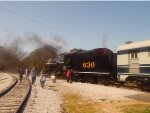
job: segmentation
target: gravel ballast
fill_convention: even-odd
[[[88,100],[95,102],[116,102],[132,100],[138,100],[139,97],[143,97],[145,95],[146,100],[150,100],[150,96],[149,93],[143,92],[136,90],[127,89],[121,88],[112,87],[100,85],[85,83],[77,83],[79,82],[68,83],[64,80],[57,80],[57,82],[56,83],[52,83],[50,79],[47,79],[46,83],[45,84],[45,89],[41,88],[39,80],[38,76],[35,85],[33,85],[31,96],[27,105],[24,111],[24,113],[61,113],[62,110],[61,109],[63,104],[62,99],[62,94],[64,94],[68,92],[80,94],[82,97]],[[135,96],[139,95],[138,98],[134,98],[132,97],[137,97]]]
[[[11,84],[12,80],[12,76],[11,78],[10,74],[4,73],[0,73],[0,91],[4,89]]]
[[[61,113],[62,111],[63,103],[62,98],[63,94],[68,93],[72,93],[81,95],[81,97],[90,101],[104,103],[110,102],[108,103],[115,102],[120,102],[124,103],[124,101],[136,102],[137,103],[143,102],[150,103],[150,94],[146,92],[143,92],[139,90],[134,90],[130,89],[120,88],[110,86],[96,85],[98,84],[83,83],[75,82],[71,83],[67,83],[66,80],[57,80],[57,82],[56,83],[52,83],[52,82],[48,77],[47,79],[44,88],[41,88],[40,83],[39,77],[37,77],[36,82],[32,87],[31,95],[27,104],[24,110],[24,113]],[[0,85],[0,91],[12,82],[12,80],[9,74],[4,73],[0,73],[0,80],[1,78]]]

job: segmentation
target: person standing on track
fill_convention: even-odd
[[[36,72],[36,68],[34,66],[33,69],[31,71],[30,76],[31,74],[32,86],[35,82],[37,73]]]
[[[42,88],[44,88],[44,86],[46,79],[46,72],[45,71],[41,71],[40,78],[40,83]]]
[[[22,68],[20,68],[19,71],[20,82],[21,84],[22,80],[24,72]]]
[[[25,71],[25,76],[26,80],[29,80],[29,77],[30,71],[31,70],[27,69]]]

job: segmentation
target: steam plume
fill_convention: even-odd
[[[28,55],[29,53],[38,48],[40,48],[44,46],[48,46],[49,45],[57,49],[58,54],[59,53],[65,50],[65,46],[66,44],[64,40],[59,36],[54,36],[50,37],[47,39],[43,37],[42,37],[36,33],[28,32],[27,34],[26,32],[24,36],[12,36],[11,40],[9,40],[5,41],[5,44],[4,44],[7,49],[8,50],[13,53],[16,54],[19,59],[21,59]]]

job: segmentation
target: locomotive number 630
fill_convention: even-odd
[[[95,68],[95,62],[83,62],[82,65],[83,68]]]

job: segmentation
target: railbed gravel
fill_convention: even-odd
[[[10,74],[0,72],[0,91],[4,89],[9,86],[12,82],[13,81],[10,75]]]
[[[31,95],[29,101],[26,106],[24,112],[25,113],[61,113],[61,108],[62,102],[57,90],[54,90],[55,86],[55,83],[53,83],[48,79],[46,80],[45,87],[43,88],[41,88],[39,80],[39,78],[38,76],[36,82],[33,86],[32,84],[32,90]]]
[[[35,85],[31,86],[33,87],[29,101],[24,111],[24,113],[60,113],[62,112],[62,108],[63,102],[61,96],[62,98],[62,94],[70,92],[73,93],[79,94],[85,99],[95,102],[115,102],[120,102],[126,100],[130,100],[135,99],[131,96],[141,95],[137,97],[143,97],[144,94],[146,94],[149,96],[145,98],[150,100],[150,96],[149,93],[141,92],[142,91],[128,89],[112,87],[108,86],[99,85],[87,83],[80,83],[78,82],[68,83],[64,80],[57,80],[57,82],[56,83],[52,83],[50,79],[48,77],[45,84],[45,88],[43,90],[40,86],[39,78],[38,76]]]
[[[87,100],[91,100],[97,102],[113,102],[111,101],[116,102],[114,101],[119,102],[129,100],[140,100],[145,101],[146,99],[149,103],[150,101],[150,94],[146,92],[143,92],[139,90],[135,90],[131,89],[120,88],[109,86],[100,85],[96,84],[84,83],[74,82],[72,83],[60,82],[62,92],[69,91],[73,93],[75,93],[80,94],[83,98]]]

